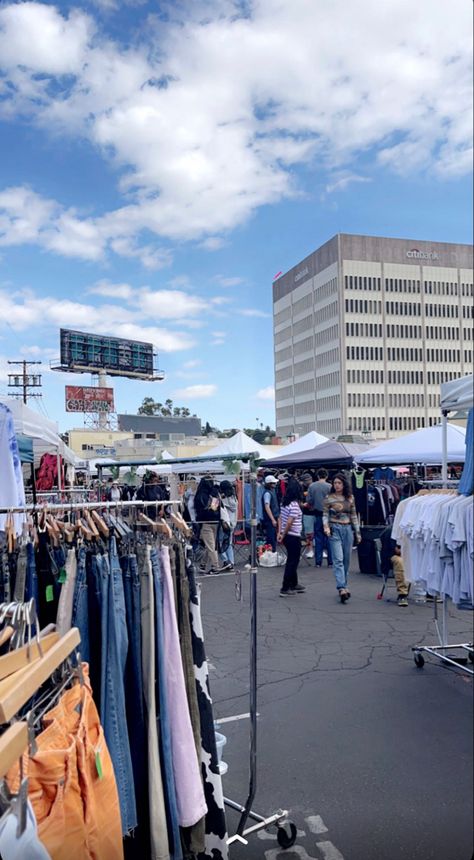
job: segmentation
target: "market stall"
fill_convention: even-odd
[[[357,462],[361,465],[408,465],[412,464],[441,465],[443,461],[443,428],[441,424],[428,428],[420,429],[398,438],[389,440],[367,450],[357,457]],[[456,425],[448,424],[446,430],[447,447],[446,449],[447,463],[463,463],[465,459],[465,429]]]
[[[465,466],[463,473],[464,482],[468,488],[468,492],[472,493],[473,489],[474,456],[472,450],[473,445],[474,399],[474,376],[470,375],[441,384],[441,397],[440,404],[442,415],[443,439],[442,474],[444,485],[447,481],[447,465],[449,461],[449,454],[447,433],[448,423],[448,413],[458,411],[469,411],[468,430],[465,450],[467,454]],[[461,488],[459,492],[465,492],[465,488]]]
[[[351,467],[369,447],[368,443],[364,444],[345,443],[334,440],[329,440],[306,451],[299,451],[285,455],[273,457],[266,460],[265,466],[271,468],[312,468],[320,466],[341,467]]]

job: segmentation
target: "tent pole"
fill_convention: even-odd
[[[448,484],[447,477],[447,448],[448,447],[447,440],[447,419],[448,413],[445,409],[442,412],[442,483],[444,488],[447,488]]]

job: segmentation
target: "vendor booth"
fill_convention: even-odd
[[[364,452],[357,458],[357,462],[362,465],[408,465],[412,464],[441,465],[443,461],[443,428],[441,424],[432,427],[421,429],[395,439],[386,441]],[[465,429],[459,426],[448,424],[446,429],[447,447],[447,463],[463,463],[465,459]]]
[[[329,440],[306,451],[299,451],[285,455],[273,457],[266,460],[265,466],[272,468],[313,468],[321,466],[340,467],[350,467],[365,452],[370,448],[368,444],[361,444],[345,443],[334,440]]]

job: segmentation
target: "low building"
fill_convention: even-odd
[[[117,414],[119,431],[132,433],[134,439],[153,439],[165,442],[181,442],[190,437],[200,437],[202,429],[200,419],[195,416],[186,417],[176,416],[157,416],[122,414]]]

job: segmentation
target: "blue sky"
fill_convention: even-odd
[[[149,3],[138,0],[92,0],[80,3],[3,3],[0,12],[0,396],[6,395],[7,359],[42,359],[45,397],[38,407],[65,428],[81,425],[81,417],[64,413],[64,384],[89,384],[89,377],[51,373],[48,361],[58,357],[60,326],[151,341],[155,344],[166,381],[156,384],[114,379],[116,410],[134,412],[146,395],[161,401],[169,397],[221,428],[274,424],[272,318],[272,280],[339,231],[453,242],[472,242],[471,168],[472,164],[472,3],[455,0],[447,8],[445,0],[360,0],[356,5],[338,0],[268,0]]]

